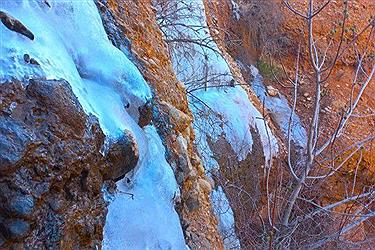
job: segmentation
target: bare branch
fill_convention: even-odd
[[[308,19],[309,17],[303,14],[299,11],[298,11],[290,5],[289,1],[285,0],[283,0],[283,2],[289,10],[293,12],[295,14],[305,19]]]

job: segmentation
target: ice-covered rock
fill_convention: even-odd
[[[99,152],[104,142],[104,136],[99,126],[97,119],[84,113],[82,108],[68,83],[62,80],[33,80],[27,85],[18,81],[2,83],[0,89],[0,228],[0,238],[4,240],[1,248],[9,249],[15,246],[22,249],[63,248],[69,248],[73,245],[79,248],[93,248],[100,245],[106,209],[102,195],[100,193],[102,181],[101,169],[105,166],[103,155]],[[3,215],[7,216],[2,220]]]
[[[47,193],[46,202],[50,208],[47,213],[37,208],[34,220],[38,220],[38,227],[29,227],[35,230],[42,228],[36,243],[27,243],[35,239],[25,240],[26,248],[87,248],[94,249],[100,247],[102,236],[104,249],[120,249],[127,246],[131,249],[146,248],[164,248],[182,249],[186,247],[178,216],[174,209],[173,198],[179,191],[172,169],[166,161],[164,147],[155,129],[151,126],[139,127],[139,111],[152,97],[151,90],[136,66],[129,60],[125,45],[119,50],[109,40],[94,0],[49,0],[47,5],[45,1],[18,0],[1,2],[2,10],[24,25],[34,36],[33,40],[0,24],[1,41],[0,48],[0,90],[12,88],[5,82],[17,80],[21,93],[29,92],[25,98],[37,109],[25,109],[20,113],[20,108],[27,107],[12,99],[15,93],[4,92],[11,101],[4,108],[4,119],[8,119],[14,126],[7,126],[7,129],[21,129],[12,132],[18,139],[14,144],[7,138],[0,138],[8,146],[22,144],[21,148],[0,159],[7,164],[6,171],[12,171],[24,157],[38,149],[37,156],[42,165],[36,167],[39,174],[55,178],[58,192],[49,191],[50,185],[46,178],[40,185],[31,181],[29,169],[22,166],[20,172],[9,178],[21,181],[28,185],[35,185],[35,194],[38,198]],[[126,148],[130,145],[132,156],[128,167],[121,167],[113,171],[118,178],[130,169],[125,181],[118,181],[118,189],[109,205],[104,234],[101,234],[106,210],[100,193],[102,182],[101,172],[104,168],[103,143],[104,137],[101,131],[106,135],[111,165],[115,165],[127,157]],[[111,149],[111,141],[121,141],[125,131],[129,131],[133,137],[128,145],[113,144]],[[20,117],[28,123],[30,118],[34,119],[28,126],[18,125]],[[33,138],[40,138],[49,142],[39,145]],[[172,115],[180,120],[178,113],[171,109]],[[136,162],[136,152],[136,144],[139,156]],[[92,117],[88,114],[96,116],[99,122]],[[132,200],[127,193],[133,194]],[[7,191],[6,196],[14,191]]]

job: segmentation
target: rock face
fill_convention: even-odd
[[[99,152],[103,145],[104,137],[96,118],[86,115],[67,82],[63,80],[30,80],[28,84],[16,81],[0,84],[0,223],[0,248],[33,249],[94,249],[100,247],[106,210],[105,203],[102,197],[101,188],[103,180],[101,171],[105,165],[103,157]]]
[[[96,0],[108,36],[114,45],[121,49],[125,47],[132,50],[130,57],[134,58],[137,65],[143,76],[153,90],[155,97],[152,102],[139,109],[140,117],[138,124],[143,127],[151,122],[156,127],[166,149],[167,161],[172,167],[181,190],[181,198],[176,204],[176,210],[179,215],[185,238],[186,244],[192,249],[223,249],[222,240],[217,227],[217,221],[212,209],[207,188],[201,188],[200,181],[206,179],[204,170],[193,144],[194,136],[192,125],[192,115],[188,105],[187,95],[184,87],[177,79],[173,69],[169,53],[156,19],[156,9],[152,7],[152,0],[137,1],[129,0]],[[123,34],[132,43],[121,43]]]

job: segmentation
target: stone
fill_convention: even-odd
[[[44,2],[50,9],[51,7],[51,6],[48,0],[44,0]]]
[[[198,154],[193,152],[191,157],[191,161],[193,165],[196,165],[201,164],[201,161],[198,155]]]
[[[210,194],[212,190],[212,186],[211,185],[207,180],[203,179],[199,179],[198,181],[200,189],[207,194]]]
[[[18,195],[13,198],[10,203],[10,210],[15,213],[22,216],[27,216],[31,214],[33,210],[34,206],[34,198],[30,195]]]
[[[279,92],[278,90],[270,85],[269,84],[266,88],[267,90],[267,94],[272,97],[278,96]]]
[[[177,182],[178,184],[182,184],[184,180],[186,180],[192,174],[193,170],[193,166],[190,160],[187,141],[182,135],[182,134],[178,133],[179,135],[174,138],[174,142],[173,147],[175,150],[175,152],[177,159],[176,163],[173,169],[175,173]]]
[[[198,197],[198,195],[189,195],[185,202],[186,207],[189,212],[192,212],[196,210],[200,207],[200,203]]]
[[[24,237],[30,229],[30,227],[29,223],[21,219],[16,219],[5,223],[5,228],[8,230],[10,237],[16,239]]]
[[[234,79],[231,79],[229,85],[229,86],[234,87],[235,87],[235,85],[236,83]]]
[[[178,165],[179,167],[182,171],[185,177],[186,176],[192,171],[192,166],[187,156],[188,155],[179,155],[178,158]]]
[[[192,121],[192,118],[188,115],[179,110],[171,104],[163,101],[161,101],[160,104],[161,106],[163,111],[166,112],[172,124],[174,124],[176,130],[181,132],[185,130],[185,129],[189,127]]]
[[[216,186],[215,180],[210,176],[208,175],[207,174],[206,178],[211,187],[211,188],[216,190],[217,187]]]
[[[58,113],[61,120],[72,128],[75,134],[80,135],[84,132],[84,129],[86,125],[85,120],[85,114],[82,107],[78,101],[77,97],[75,96],[69,83],[64,80],[59,81],[57,80],[35,80],[31,79],[27,88],[27,93],[33,97],[53,111]]]
[[[176,143],[177,141],[176,150],[177,148],[178,157],[178,161],[180,169],[182,170],[185,176],[192,171],[193,168],[189,158],[187,142],[185,138],[180,134],[177,138]]]
[[[31,64],[40,66],[40,64],[38,63],[36,59],[32,58],[31,58],[29,54],[24,54],[23,58],[26,63],[30,63]]]
[[[49,205],[52,210],[58,213],[59,212],[63,211],[63,210],[65,207],[65,203],[66,203],[63,197],[61,196],[56,196],[58,197],[54,197],[49,200]]]
[[[32,40],[34,40],[34,34],[19,21],[13,17],[6,13],[2,11],[0,11],[0,18],[2,23],[10,30],[14,31],[27,37]]]
[[[210,242],[206,239],[205,235],[203,235],[198,232],[196,232],[190,231],[190,235],[189,233],[190,238],[188,243],[191,248],[194,249],[210,249],[212,248]]]
[[[197,170],[199,175],[204,175],[205,174],[205,170],[203,164],[201,163],[200,162],[197,166]]]
[[[180,185],[184,182],[185,178],[185,174],[184,176],[183,172],[178,171],[175,175],[176,178],[176,182]]]
[[[16,163],[21,160],[27,150],[27,146],[31,143],[33,136],[19,123],[7,117],[0,116],[0,172],[10,170],[11,167],[15,167]]]
[[[184,153],[187,154],[188,147],[187,140],[180,134],[179,134],[176,139],[178,144],[177,145],[177,149],[180,153]]]
[[[149,100],[142,106],[138,108],[139,114],[139,118],[138,125],[141,127],[143,127],[151,123],[153,114],[152,113],[152,108],[153,106],[151,101]]]
[[[39,62],[35,59],[34,58],[30,58],[30,64],[31,64],[35,65],[40,66]]]
[[[175,192],[173,197],[173,201],[175,205],[180,205],[180,204],[182,201],[180,192]]]
[[[107,154],[107,162],[109,163],[109,167],[106,172],[104,177],[106,180],[111,179],[116,181],[124,177],[126,173],[130,172],[132,170],[136,167],[139,157],[138,146],[135,138],[129,130],[125,130],[123,135],[118,139],[110,144]]]
[[[24,54],[23,58],[26,63],[29,63],[30,61],[30,55],[28,54]]]

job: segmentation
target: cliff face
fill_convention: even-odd
[[[147,81],[153,89],[155,95],[152,104],[151,118],[162,138],[167,151],[167,160],[172,167],[176,176],[177,181],[181,188],[181,198],[176,205],[176,209],[179,214],[186,242],[192,249],[203,248],[209,248],[218,249],[222,248],[221,238],[217,230],[217,222],[212,210],[207,189],[210,185],[206,180],[204,170],[193,144],[194,134],[192,127],[192,115],[189,108],[185,89],[181,82],[176,78],[165,42],[156,19],[157,9],[151,5],[151,1],[115,1],[111,0],[106,3],[101,0],[99,5],[102,11],[109,11],[113,17],[120,32],[124,34],[131,42],[130,48],[140,70]]]
[[[270,1],[266,3],[251,0],[235,1],[220,0],[206,3],[208,11],[208,17],[213,18],[210,24],[218,30],[218,35],[223,47],[236,61],[245,66],[241,68],[243,76],[247,82],[252,81],[254,77],[246,65],[257,65],[264,77],[264,82],[286,97],[291,104],[293,95],[284,78],[284,73],[291,75],[295,70],[296,55],[298,46],[297,41],[302,41],[302,47],[307,39],[306,24],[303,19],[288,9],[282,1]],[[342,45],[342,52],[336,66],[332,70],[331,76],[324,84],[322,92],[322,137],[328,137],[335,129],[340,118],[340,112],[345,109],[351,90],[356,67],[359,57],[373,54],[375,46],[371,27],[372,13],[375,8],[373,3],[359,0],[348,4],[347,16],[342,43],[353,41],[349,44]],[[334,1],[319,14],[319,18],[314,22],[314,35],[317,40],[323,40],[328,44],[330,38],[333,45],[329,51],[329,56],[336,51],[340,36],[344,7],[342,2]],[[353,139],[359,141],[373,134],[374,122],[372,116],[374,82],[372,78],[357,108],[357,112],[364,115],[348,125],[346,133],[350,139],[341,138],[340,146],[349,145]],[[313,107],[312,97],[313,89],[308,79],[301,82],[297,93],[303,100],[297,102],[296,111],[304,127],[308,128]],[[300,67],[302,67],[301,71],[307,70],[309,66],[308,49],[301,51]],[[308,1],[290,1],[293,8],[303,10]],[[371,72],[372,56],[368,56],[363,62],[366,73]],[[269,17],[275,19],[274,23],[260,22],[269,20],[264,16],[264,11],[268,9]],[[313,4],[323,6],[324,1],[317,1]],[[277,41],[265,41],[261,39],[268,34],[268,39]],[[366,154],[371,155],[373,150],[369,147]],[[267,42],[272,44],[273,48],[269,48]],[[365,160],[373,162],[371,157]],[[366,49],[365,54],[361,53]]]
[[[216,24],[219,28],[228,32],[222,35],[222,39],[228,52],[238,61],[245,65],[258,65],[265,78],[265,83],[274,87],[291,102],[293,93],[286,83],[284,71],[291,76],[295,70],[296,55],[298,46],[297,41],[303,41],[301,46],[306,46],[305,41],[307,41],[306,24],[302,18],[296,15],[285,6],[282,1],[275,0],[264,3],[257,1],[246,0],[232,2],[242,16],[241,18],[226,14],[222,15],[217,14],[223,5],[226,10],[232,8],[231,1],[216,1],[210,3],[212,12],[217,16]],[[358,59],[367,46],[366,54],[370,55],[374,53],[375,46],[371,28],[367,28],[363,33],[362,29],[369,25],[375,7],[373,3],[359,0],[348,3],[348,15],[344,32],[344,43],[352,40],[359,32],[360,34],[355,40],[355,46],[345,45],[336,66],[333,70],[331,76],[324,84],[322,92],[322,107],[324,111],[322,115],[322,137],[326,137],[331,134],[340,119],[339,114],[345,107],[350,93]],[[332,46],[328,52],[329,57],[336,51],[340,36],[344,7],[342,2],[334,1],[320,13],[314,24],[314,35],[318,41],[322,40],[329,45],[331,39]],[[373,130],[374,122],[372,118],[368,117],[374,104],[373,91],[375,81],[371,80],[357,108],[357,112],[365,115],[348,126],[348,133],[352,139],[361,140],[371,134]],[[309,118],[313,108],[312,98],[313,94],[313,89],[308,79],[302,81],[298,89],[298,95],[303,96],[305,100],[298,101],[296,111],[305,127],[309,126]],[[309,66],[308,50],[304,48],[301,52],[301,63],[302,71],[308,71]],[[305,11],[307,1],[290,1],[294,8]],[[270,17],[277,21],[273,23],[260,23],[267,20],[263,16],[268,7]],[[248,70],[243,70],[244,75],[248,82],[252,77]],[[269,48],[269,44],[261,38],[266,35],[270,37],[268,43],[272,43],[273,48]],[[368,68],[371,64],[371,55],[364,64]],[[321,6],[325,1],[315,1],[315,6]],[[350,144],[348,140],[342,138],[342,145]],[[264,18],[259,20],[255,18]]]
[[[61,248],[65,249],[101,247],[105,223],[103,248],[109,249],[122,244],[133,246],[177,245],[185,242],[179,238],[182,226],[187,244],[193,248],[222,248],[222,241],[217,229],[217,220],[213,214],[209,198],[211,187],[206,179],[204,169],[193,145],[194,135],[191,126],[192,119],[184,88],[175,76],[170,59],[155,17],[156,13],[150,2],[118,1],[95,1],[101,16],[102,24],[92,1],[59,3],[52,1],[37,3],[26,1],[3,5],[1,33],[10,39],[8,43],[1,43],[2,60],[1,81],[2,114],[1,163],[2,204],[1,211],[1,247]],[[157,210],[159,216],[166,215],[164,221],[155,221],[154,226],[134,220],[134,227],[129,226],[131,219],[149,220]],[[142,228],[149,238],[130,238],[131,233]],[[147,181],[156,186],[154,191],[143,188]],[[107,208],[101,190],[105,193],[104,197],[110,203],[108,216],[105,220]],[[22,15],[27,5],[32,15],[28,16]],[[140,74],[127,58],[131,59],[140,68]],[[53,33],[55,25],[63,25],[63,29]],[[130,171],[129,175],[115,186],[113,181],[123,178]],[[180,218],[175,220],[174,205]],[[145,215],[140,212],[144,207],[149,207]],[[152,89],[153,95],[145,84],[144,78]],[[105,36],[119,49],[114,49]],[[54,51],[48,50],[48,46],[55,47]],[[148,196],[143,203],[140,197]],[[95,39],[96,45],[90,45]],[[104,179],[110,179],[105,185]],[[124,219],[119,225],[119,218]]]
[[[86,115],[67,82],[63,80],[59,81],[36,79],[28,81],[28,84],[17,81],[2,83],[0,92],[1,104],[0,141],[1,191],[0,195],[1,205],[0,209],[1,219],[1,247],[6,249],[12,247],[23,249],[39,248],[90,249],[101,245],[102,234],[106,211],[106,206],[101,193],[103,179],[100,170],[104,168],[104,158],[99,152],[104,142],[104,136],[95,117]]]
[[[21,0],[4,2],[0,10],[1,54],[0,65],[0,248],[107,249],[240,249],[266,244],[277,233],[264,225],[264,219],[271,223],[270,202],[274,204],[273,211],[277,211],[278,198],[271,193],[279,189],[288,192],[294,181],[284,184],[282,178],[290,178],[282,172],[286,138],[291,132],[292,153],[298,156],[306,146],[306,126],[310,118],[306,114],[312,106],[307,99],[296,107],[298,116],[290,116],[290,89],[281,87],[262,75],[262,49],[265,35],[258,26],[251,29],[243,13],[256,16],[257,9],[245,13],[243,9],[251,1],[237,1],[179,0],[123,0],[43,1]],[[364,185],[370,185],[372,154],[365,152],[352,160],[365,159],[356,167],[368,171],[358,177]],[[339,79],[326,86],[331,91],[324,101],[333,98],[330,105],[336,112],[341,106],[342,90],[334,92],[333,84],[349,84]],[[296,36],[294,24],[280,19],[277,36]],[[370,117],[360,122],[358,127],[351,126],[349,132],[353,133],[359,129],[371,134],[374,120]],[[350,74],[351,58],[345,58],[336,73]],[[285,49],[286,71],[292,71],[293,51]],[[370,91],[359,111],[366,111],[375,104]],[[325,113],[322,120],[329,125],[322,133],[329,133],[335,126]],[[288,132],[289,117],[294,123],[293,131]],[[277,41],[282,49],[288,44],[282,39]],[[300,91],[310,92],[306,83]],[[328,183],[337,185],[337,179],[330,179]],[[355,13],[365,5],[360,1]],[[332,19],[335,13],[326,13]],[[257,61],[260,71],[253,65]]]
[[[218,39],[224,41],[223,46],[241,67],[242,74],[260,100],[263,100],[264,106],[276,127],[280,138],[287,138],[287,122],[282,118],[290,117],[291,111],[287,103],[293,103],[293,85],[297,56],[299,42],[302,47],[299,64],[300,74],[303,78],[298,84],[296,110],[297,116],[291,133],[292,149],[298,156],[307,144],[307,134],[311,121],[314,104],[314,86],[312,78],[307,46],[307,21],[289,10],[282,1],[254,1],[250,0],[232,1],[206,1],[208,16],[212,18],[210,25],[218,30]],[[367,76],[371,75],[374,63],[373,57],[374,49],[373,16],[374,4],[366,1],[353,1],[348,3],[348,11],[344,10],[345,1],[328,1],[329,5],[314,20],[314,38],[320,49],[329,48],[326,62],[331,62],[340,40],[342,18],[347,15],[339,59],[330,76],[324,83],[320,92],[321,102],[318,145],[334,133],[350,103],[350,92],[357,94]],[[324,204],[338,200],[344,195],[348,186],[352,186],[353,178],[362,180],[352,187],[362,189],[368,187],[373,190],[372,184],[374,180],[373,136],[374,128],[373,110],[374,104],[373,92],[374,80],[370,77],[369,83],[355,110],[358,115],[354,115],[348,123],[342,136],[333,143],[332,150],[336,152],[346,151],[351,146],[369,139],[360,150],[353,153],[354,157],[347,161],[342,161],[351,153],[350,149],[343,155],[334,159],[338,163],[343,162],[341,172],[325,181],[321,188],[321,195],[315,198]],[[374,222],[370,219],[359,227],[360,234],[354,233],[356,239],[363,239],[374,232],[368,227]],[[307,1],[288,1],[292,7],[305,14]],[[239,230],[244,227],[241,223],[245,220],[236,212]],[[315,7],[324,5],[325,1],[314,1]],[[324,158],[331,153],[324,154],[318,161],[324,166]],[[256,65],[263,77],[254,72],[254,67],[248,65]],[[359,62],[362,58],[363,67],[356,73]],[[250,235],[242,235],[243,238],[252,240]],[[276,183],[277,177],[271,177],[272,182]],[[250,242],[241,242],[243,247]],[[254,222],[257,218],[253,218],[248,223]],[[291,82],[285,75],[292,77]],[[234,206],[238,200],[232,200]],[[353,79],[358,80],[354,85]],[[221,165],[227,164],[222,160]],[[259,201],[254,197],[255,203]],[[268,20],[274,18],[274,22]]]
[[[123,52],[115,48],[107,38],[99,13],[93,1],[47,1],[43,2],[27,1],[3,2],[1,8],[1,67],[0,71],[1,93],[1,157],[0,161],[1,171],[1,227],[0,240],[1,248],[35,248],[88,249],[101,248],[108,204],[104,200],[104,191],[106,199],[117,191],[114,181],[121,179],[131,170],[140,168],[139,164],[145,157],[147,150],[161,139],[154,137],[146,138],[146,132],[141,132],[137,122],[145,126],[150,122],[147,117],[147,102],[151,97],[150,89],[137,69],[128,58],[129,54],[126,50],[126,39],[121,40]],[[182,235],[178,218],[171,205],[164,208],[171,213],[171,220],[175,219],[176,233]],[[172,197],[175,190],[172,180],[170,185],[166,184],[164,192]],[[139,110],[146,110],[146,114],[140,119]],[[160,161],[160,172],[164,165]],[[154,133],[150,127],[148,134]],[[156,144],[162,150],[164,146]],[[166,205],[172,201],[166,199]]]

